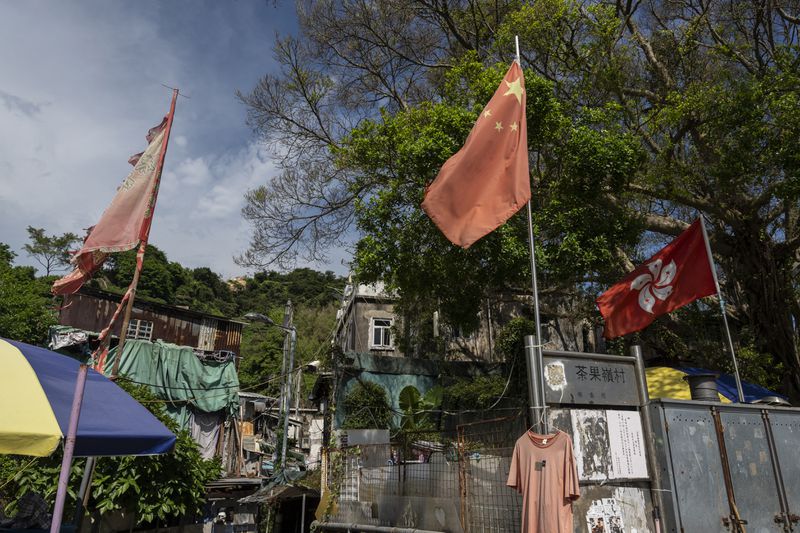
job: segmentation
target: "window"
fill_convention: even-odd
[[[393,349],[391,334],[392,319],[386,318],[372,318],[371,325],[371,334],[370,349]]]
[[[154,322],[136,319],[131,319],[127,331],[127,338],[132,339],[151,340],[153,327],[153,323]]]

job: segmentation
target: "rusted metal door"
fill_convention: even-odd
[[[676,502],[680,519],[680,525],[685,532],[712,532],[725,531],[723,522],[729,514],[729,508],[716,434],[714,418],[707,406],[688,406],[672,407],[665,410],[665,414]]]
[[[720,413],[730,474],[735,496],[735,503],[742,520],[746,521],[745,528],[748,533],[759,533],[784,532],[780,499],[769,447],[765,426],[760,412],[755,410],[730,411],[726,410]]]

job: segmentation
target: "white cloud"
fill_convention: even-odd
[[[27,237],[25,226],[44,227],[48,233],[78,232],[95,223],[130,169],[127,157],[144,149],[147,129],[158,123],[169,107],[170,91],[161,84],[179,87],[189,98],[179,98],[150,242],[162,248],[170,259],[191,267],[207,266],[229,277],[243,273],[231,258],[246,248],[251,230],[240,216],[244,192],[266,181],[275,171],[269,159],[252,141],[252,134],[245,124],[245,108],[235,98],[236,88],[247,92],[272,64],[270,50],[275,31],[291,31],[295,24],[292,5],[273,8],[270,2],[251,0],[221,4],[176,0],[169,2],[126,2],[119,0],[89,0],[80,3],[0,0],[0,65],[4,65],[0,81],[0,240],[19,252]]]
[[[180,186],[197,186],[209,183],[212,179],[211,172],[204,158],[201,157],[197,158],[188,158],[179,163],[174,174],[175,179],[177,179]]]
[[[150,241],[168,252],[169,258],[187,265],[207,266],[224,275],[232,276],[242,272],[233,262],[232,257],[245,249],[249,238],[249,230],[240,215],[245,191],[267,180],[275,172],[275,168],[260,148],[251,143],[243,148],[199,160],[190,158],[176,163],[177,171],[164,174]],[[168,153],[166,168],[171,166]],[[192,178],[199,175],[205,176],[202,180]]]

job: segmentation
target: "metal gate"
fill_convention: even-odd
[[[722,531],[757,533],[784,533],[800,531],[798,512],[800,501],[800,410],[750,405],[671,400],[661,400],[651,405],[659,460],[667,471],[672,498],[666,498],[665,517],[669,532]]]

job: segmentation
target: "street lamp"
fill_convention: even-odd
[[[261,322],[278,328],[289,334],[289,366],[288,371],[285,375],[286,385],[284,395],[285,399],[284,410],[284,424],[282,440],[281,465],[281,470],[283,474],[286,469],[287,440],[291,399],[291,379],[294,363],[294,358],[296,342],[296,329],[293,325],[285,326],[276,323],[268,316],[258,313],[251,312],[246,314],[245,318],[251,321]],[[284,363],[286,354],[284,349]]]

